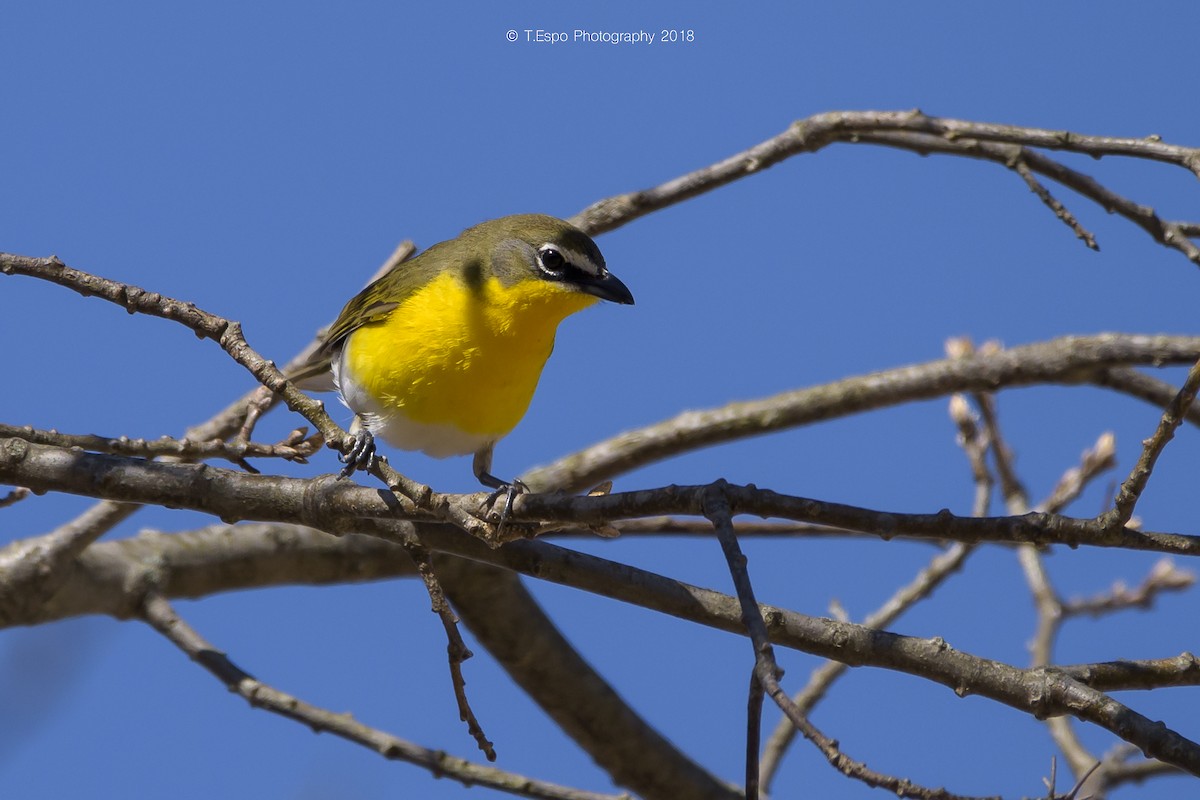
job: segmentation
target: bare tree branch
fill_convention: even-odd
[[[1146,440],[1140,457],[1120,489],[1112,511],[1104,518],[1112,525],[1126,525],[1132,517],[1135,506],[1145,488],[1159,456],[1182,422],[1186,413],[1193,403],[1200,388],[1200,361],[1196,362],[1188,374],[1182,387],[1165,409],[1157,429],[1151,438]]]
[[[24,487],[16,487],[0,498],[0,509],[12,505],[26,498],[30,495],[30,491]]]
[[[89,451],[147,458],[166,456],[190,460],[220,458],[242,465],[245,458],[281,458],[302,463],[320,447],[320,441],[306,437],[306,429],[298,429],[277,444],[247,443],[236,444],[217,439],[197,441],[167,437],[151,440],[62,433],[35,429],[30,426],[16,426],[0,423],[0,437],[14,437],[37,443],[69,448],[74,447]]]
[[[138,506],[119,502],[100,502],[72,521],[45,535],[12,543],[0,549],[0,628],[19,623],[36,614],[68,581],[74,560],[114,525],[136,511]]]
[[[707,515],[726,549],[756,653],[756,676],[836,766],[866,781],[931,798],[951,795],[866,770],[806,721],[807,707],[782,695],[770,655],[772,642],[852,664],[869,664],[911,673],[966,693],[975,692],[1039,716],[1069,715],[1098,724],[1148,753],[1196,774],[1200,747],[1102,695],[1101,691],[1200,683],[1194,657],[1059,667],[1047,663],[1057,621],[1073,613],[1102,613],[1152,601],[1159,592],[1183,587],[1191,578],[1171,569],[1093,600],[1064,603],[1055,593],[1032,545],[1061,543],[1200,555],[1200,536],[1140,531],[1128,524],[1160,452],[1183,419],[1200,424],[1192,399],[1200,382],[1200,338],[1106,336],[1069,339],[921,365],[684,416],[610,440],[533,474],[541,489],[584,487],[655,459],[723,441],[955,392],[975,392],[1011,516],[963,519],[950,514],[891,514],[721,483],[582,498],[529,494],[515,501],[508,539],[562,527],[611,531],[614,520],[631,532],[693,531],[696,523],[660,515]],[[72,270],[56,260],[0,255],[0,272],[30,274],[183,324],[218,343],[268,388],[236,403],[183,441],[151,442],[0,429],[0,479],[38,491],[65,491],[110,498],[62,529],[0,550],[0,626],[98,611],[120,617],[150,614],[147,606],[161,602],[161,621],[177,618],[156,591],[207,594],[241,582],[348,580],[414,572],[404,551],[414,554],[453,646],[457,632],[429,564],[445,562],[455,578],[445,587],[482,641],[544,707],[559,705],[564,729],[627,715],[614,730],[637,750],[572,733],[610,772],[649,797],[731,797],[735,793],[648,732],[598,675],[586,677],[581,710],[539,685],[506,636],[530,653],[541,646],[549,656],[542,683],[563,680],[576,655],[528,599],[530,630],[514,632],[495,622],[521,608],[524,592],[511,570],[570,585],[728,630],[743,632],[734,599],[540,542],[514,542],[504,549],[476,495],[440,495],[382,465],[375,473],[395,494],[319,479],[308,481],[246,475],[211,467],[137,462],[117,455],[223,457],[242,465],[254,454],[304,458],[318,441],[292,437],[275,447],[250,442],[255,420],[283,393],[334,449],[345,444],[345,433],[247,344],[236,324],[169,298]],[[763,606],[754,600],[735,537],[756,528],[766,534],[903,536],[958,542],[893,599],[892,609],[935,584],[935,575],[983,541],[1020,543],[1044,578],[1039,590],[1056,616],[1038,669],[1022,670],[955,651],[940,640],[919,640]],[[1096,239],[1045,183],[1052,180],[1136,224],[1157,241],[1200,264],[1200,222],[1169,220],[1040,151],[1046,150],[1155,160],[1200,174],[1200,150],[1165,144],[1157,138],[1121,139],[937,118],[914,112],[835,112],[804,119],[766,143],[657,188],[600,202],[576,219],[594,233],[835,142],[862,143],[987,160],[1011,170],[1091,248]],[[1093,520],[1058,515],[1107,460],[1100,454],[1064,476],[1043,509],[1032,513],[995,422],[991,391],[1042,383],[1102,385],[1168,408],[1111,512]],[[375,538],[346,535],[340,540],[277,526],[261,526],[242,543],[238,532],[203,536],[204,552],[186,555],[164,536],[96,544],[97,538],[136,509],[132,501],[168,504],[239,518],[307,522],[343,534],[361,529]],[[1107,786],[1172,769],[1153,762],[1132,762],[1119,749],[1102,758],[1088,785]],[[1195,363],[1181,392],[1129,367],[1170,363]],[[212,574],[211,567],[239,550],[256,566],[249,575]],[[986,509],[990,477],[975,469],[977,514]],[[735,514],[763,514],[792,522],[734,523]],[[544,784],[547,797],[600,797]],[[646,773],[665,759],[675,787]],[[481,538],[472,540],[433,520],[449,521]],[[289,552],[276,537],[291,537],[304,544]],[[67,446],[118,454],[103,456],[69,450]],[[886,608],[867,620],[887,625]],[[455,690],[466,709],[459,673]]]
[[[228,690],[243,697],[250,705],[298,721],[318,732],[327,732],[375,751],[386,758],[402,760],[424,768],[436,776],[448,777],[467,785],[481,785],[518,796],[548,800],[630,800],[628,795],[605,795],[551,784],[491,767],[474,764],[439,751],[427,749],[359,723],[348,714],[335,714],[283,693],[254,678],[231,662],[226,655],[211,645],[178,616],[164,598],[152,592],[145,597],[140,611],[144,620],[225,685]]]
[[[310,480],[247,474],[205,465],[170,464],[64,450],[15,439],[0,439],[0,481],[44,491],[54,490],[137,503],[149,502],[210,513],[227,520],[247,519],[301,523],[336,533],[370,528],[369,521],[396,518],[428,520],[435,516],[404,499],[326,476]],[[1083,519],[1035,511],[1021,516],[977,518],[957,516],[944,509],[932,515],[886,512],[776,493],[765,489],[729,485],[726,490],[737,513],[794,520],[871,533],[887,539],[897,536],[976,543],[981,541],[1111,547],[1184,555],[1200,555],[1200,536],[1111,527],[1096,519]],[[707,486],[670,486],[657,489],[600,496],[577,496],[543,493],[518,495],[511,508],[514,521],[583,525],[604,524],[608,519],[699,513]],[[466,506],[478,502],[483,493],[446,496],[448,501]],[[198,480],[207,488],[204,494],[193,492]]]
[[[1070,168],[1036,151],[1013,144],[964,139],[949,140],[920,133],[883,131],[863,134],[860,140],[926,154],[935,153],[958,155],[989,160],[1011,169],[1017,164],[1021,164],[1072,189],[1095,202],[1108,212],[1119,214],[1143,229],[1159,244],[1179,251],[1194,263],[1200,264],[1200,249],[1187,238],[1180,222],[1162,220],[1150,207],[1141,205],[1109,189],[1091,177]]]
[[[521,479],[534,488],[550,485],[575,491],[655,461],[714,444],[810,424],[905,403],[962,392],[985,391],[1040,384],[1074,385],[1091,382],[1097,374],[1109,382],[1108,368],[1136,364],[1173,365],[1194,363],[1200,356],[1200,338],[1112,334],[1083,337],[1068,336],[1046,342],[897,368],[702,411],[689,411],[654,425],[626,432],[582,450],[554,464],[528,471]]]
[[[816,619],[766,605],[762,611],[773,642],[856,665],[874,665],[919,675],[952,688],[960,695],[976,693],[1041,716],[1068,713],[1096,723],[1154,755],[1193,772],[1200,769],[1200,747],[1087,687],[1066,670],[1021,670],[954,650],[943,641],[916,639],[831,620]],[[590,591],[732,632],[742,629],[735,599],[583,554],[565,551],[543,542],[516,542],[497,550],[443,526],[420,525],[421,542],[435,550],[454,553]],[[1100,669],[1115,677],[1120,671]]]
[[[884,605],[866,617],[861,624],[870,628],[883,628],[891,624],[916,603],[928,597],[946,578],[960,570],[967,557],[974,551],[974,546],[957,543],[932,559],[911,582],[895,592]],[[951,396],[950,413],[959,432],[959,442],[968,456],[977,487],[973,515],[982,517],[989,505],[992,479],[986,463],[987,440],[960,394]],[[802,714],[807,715],[849,667],[840,661],[829,660],[814,670],[804,688],[793,697],[793,701]],[[763,752],[761,770],[761,783],[769,790],[782,764],[783,756],[794,740],[797,729],[785,715],[772,733]]]
[[[777,538],[800,538],[809,539],[838,538],[842,539],[861,538],[864,534],[826,526],[792,522],[753,520],[734,520],[734,530],[740,538],[756,537]],[[712,536],[712,525],[702,520],[663,516],[616,521],[614,526],[622,536],[685,537],[690,538]],[[549,535],[556,539],[581,536],[595,537],[592,532],[566,529],[555,531]]]
[[[986,515],[991,505],[992,490],[995,482],[986,458],[990,442],[984,430],[979,427],[979,418],[971,410],[963,394],[956,393],[950,397],[949,412],[958,430],[957,442],[967,456],[976,488],[975,498],[972,507],[972,516],[981,517]]]
[[[1075,216],[1056,198],[1045,187],[1035,176],[1024,158],[1018,158],[1012,162],[1012,167],[1025,182],[1032,192],[1062,221],[1092,250],[1100,250],[1093,234],[1081,225]]]
[[[1165,558],[1159,560],[1139,585],[1131,589],[1122,582],[1117,582],[1108,592],[1089,598],[1064,601],[1061,605],[1061,613],[1066,617],[1083,615],[1098,616],[1117,611],[1136,608],[1144,610],[1151,607],[1159,595],[1169,592],[1183,591],[1192,587],[1196,581],[1196,576],[1192,571],[1178,569],[1170,559]]]
[[[925,800],[960,800],[961,796],[940,788],[932,789],[918,785],[911,781],[875,771],[841,751],[837,741],[826,736],[811,723],[802,709],[786,694],[779,682],[783,673],[777,663],[761,607],[755,597],[747,569],[747,562],[732,527],[732,507],[724,492],[727,486],[722,480],[711,486],[704,499],[704,512],[716,530],[733,579],[741,612],[741,620],[753,645],[755,660],[754,678],[763,692],[775,702],[794,726],[821,751],[832,766],[847,776],[876,788],[885,788],[902,797],[916,797]],[[750,793],[751,788],[757,788],[757,748],[753,752],[754,759],[747,764],[747,797],[752,800],[757,796]],[[757,744],[757,737],[752,737],[748,742],[748,751],[751,742]]]
[[[1058,514],[1076,499],[1087,485],[1102,473],[1115,467],[1115,438],[1111,432],[1104,432],[1097,440],[1093,447],[1084,452],[1079,466],[1068,469],[1060,478],[1049,496],[1038,505],[1039,509]]]
[[[251,523],[231,526],[221,524],[177,534],[146,533],[130,538],[94,544],[81,555],[62,591],[35,614],[18,621],[22,624],[34,624],[88,614],[104,614],[120,618],[138,615],[137,608],[128,606],[129,587],[151,582],[167,597],[197,598],[228,591],[296,584],[318,585],[414,576],[414,565],[401,546],[373,536],[348,534],[338,537],[310,528],[287,524]],[[658,611],[679,615],[675,606],[655,599],[671,597],[673,582],[627,566],[601,560],[576,559],[573,553],[538,541],[521,544],[535,549],[546,566],[546,578],[564,584],[611,596],[617,591],[609,586],[627,577],[656,588],[646,595],[622,594],[617,598]],[[1174,657],[1154,660],[1128,660],[1056,667],[1076,680],[1104,692],[1200,685],[1200,662],[1189,652]],[[422,524],[419,535],[449,544],[454,537],[437,533],[437,529]],[[501,560],[499,553],[491,563],[520,571],[521,559]],[[725,629],[718,618],[703,616],[692,621]],[[779,646],[795,647],[797,643],[777,638]],[[488,577],[506,574],[493,571]]]
[[[612,777],[617,784],[630,787],[644,797],[687,800],[736,800],[741,794],[684,755],[622,700],[617,691],[574,650],[513,573],[464,559],[435,556],[434,564],[446,592],[465,624],[508,673],[574,741],[586,750]],[[481,549],[502,557],[513,545],[494,550],[480,544]],[[426,527],[420,526],[424,542]]]
[[[1159,243],[1178,250],[1195,263],[1200,264],[1200,249],[1188,240],[1200,226],[1195,222],[1161,220],[1152,210],[1111,191],[1092,178],[1071,169],[1031,148],[1076,152],[1094,157],[1121,156],[1153,160],[1180,166],[1200,176],[1200,149],[1167,144],[1154,136],[1139,139],[1087,136],[1078,133],[932,117],[915,110],[905,111],[824,112],[793,123],[787,130],[757,145],[714,164],[679,177],[651,189],[615,196],[596,202],[572,218],[572,222],[593,235],[608,231],[639,217],[715,189],[762,170],[797,154],[814,153],[834,142],[879,144],[923,154],[939,153],[991,160],[1013,170],[1019,165],[1057,181],[1141,227]],[[1060,218],[1059,208],[1047,203]],[[1083,229],[1072,225],[1078,234]]]
[[[1052,663],[1053,649],[1063,618],[1061,602],[1051,583],[1040,552],[1035,546],[1027,543],[1018,546],[1017,555],[1037,611],[1037,627],[1031,647],[1031,667],[1044,667]],[[972,394],[984,424],[1008,512],[1014,516],[1026,513],[1030,505],[1027,491],[1016,473],[1013,453],[1001,432],[994,396],[986,391]],[[1086,748],[1077,735],[1068,716],[1046,718],[1046,726],[1077,780],[1094,769],[1097,759]]]
[[[401,544],[412,559],[431,599],[433,613],[437,614],[442,624],[448,640],[447,653],[453,688],[461,720],[467,722],[469,732],[488,761],[496,761],[496,753],[493,744],[486,736],[466,696],[466,682],[462,672],[462,663],[473,656],[457,627],[458,620],[450,608],[439,580],[433,568],[431,556],[427,548],[420,544],[414,530],[410,529]]]
[[[251,350],[241,332],[240,324],[201,310],[194,305],[131,285],[97,276],[69,267],[55,257],[35,258],[0,253],[0,273],[8,275],[23,275],[48,281],[72,290],[86,297],[98,297],[123,307],[130,313],[140,313],[176,322],[193,331],[198,337],[210,339],[218,344],[236,361],[248,370],[261,384],[282,397],[290,409],[305,416],[319,430],[331,447],[339,446],[349,435],[334,423],[323,410],[323,404],[309,398],[289,383],[275,365]]]

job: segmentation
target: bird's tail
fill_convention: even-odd
[[[317,339],[284,368],[284,373],[288,380],[304,391],[324,392],[335,390],[331,365],[329,349],[325,347],[323,339]]]

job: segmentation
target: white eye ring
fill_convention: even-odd
[[[539,265],[543,270],[553,273],[560,273],[567,265],[567,261],[560,251],[556,247],[547,244],[542,246],[538,252],[538,259]]]

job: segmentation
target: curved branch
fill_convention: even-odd
[[[1151,723],[1118,703],[1090,693],[1098,689],[1152,688],[1148,675],[1160,677],[1166,685],[1196,685],[1200,680],[1196,659],[1189,654],[1156,662],[1120,662],[1038,670],[1023,670],[953,650],[944,641],[906,637],[840,621],[810,617],[771,606],[761,606],[772,642],[853,665],[882,667],[924,677],[950,687],[960,694],[979,694],[1030,713],[1047,715],[1067,713],[1099,724],[1159,758],[1194,772],[1200,768],[1200,749],[1157,723]],[[733,633],[743,633],[740,607],[735,598],[631,567],[538,542],[516,542],[496,550],[444,524],[418,525],[422,544],[427,547],[591,592]],[[136,577],[127,573],[109,578],[110,590],[128,598],[131,581],[136,585]],[[135,568],[124,556],[109,552],[108,559],[126,570]],[[387,533],[385,524],[362,520],[379,535]],[[175,592],[172,570],[162,591]],[[150,558],[139,570],[155,570],[159,563]],[[124,616],[137,615],[136,604],[123,609]],[[125,543],[111,543],[94,548],[100,552]]]
[[[322,585],[415,576],[415,568],[402,547],[374,536],[353,533],[336,536],[305,526],[271,523],[245,523],[234,526],[221,524],[177,534],[144,533],[132,538],[94,544],[79,557],[67,585],[48,605],[19,619],[18,624],[33,624],[92,614],[126,618],[138,614],[128,601],[129,587],[151,580],[166,597],[195,599],[223,592],[287,585]],[[1105,692],[1200,685],[1200,659],[1188,652],[1171,658],[1064,665],[1055,668],[1078,681]],[[608,580],[615,582],[620,576],[680,585],[633,568],[601,560],[580,559],[571,551],[541,542],[530,542],[555,582],[612,596],[597,587],[606,580],[601,573],[611,569]],[[670,608],[657,602],[657,593],[637,597],[623,596],[616,598],[668,614]],[[519,564],[498,557],[488,563],[518,571]],[[421,537],[440,537],[435,526],[421,526]],[[702,624],[719,626],[719,622],[707,617]],[[776,641],[780,646],[792,646],[786,641]],[[665,583],[655,592],[666,593]]]
[[[323,410],[323,404],[308,397],[288,381],[275,365],[251,349],[242,334],[240,324],[205,311],[192,304],[127,284],[94,275],[69,267],[56,257],[34,258],[0,252],[0,274],[28,276],[48,281],[72,290],[86,297],[98,297],[123,307],[130,313],[139,313],[174,321],[193,331],[198,337],[210,339],[220,345],[234,360],[245,368],[266,388],[281,396],[290,409],[304,416],[321,432],[329,446],[335,448],[349,437]]]
[[[263,683],[244,671],[204,639],[181,618],[161,595],[150,592],[138,606],[141,618],[224,684],[229,691],[240,696],[253,706],[303,723],[315,731],[328,733],[367,747],[390,759],[401,760],[424,768],[437,777],[448,777],[467,786],[480,785],[515,795],[542,800],[621,800],[627,796],[604,795],[540,781],[493,767],[477,764],[417,745],[360,723],[347,714],[338,714],[312,705]]]
[[[1177,391],[1170,387],[1159,393],[1156,382],[1135,381],[1118,369],[1133,364],[1152,365],[1193,364],[1200,356],[1200,337],[1156,336],[1111,333],[1092,336],[1070,336],[988,353],[978,353],[887,370],[706,410],[685,412],[668,420],[616,436],[521,476],[530,487],[550,486],[576,491],[616,475],[674,455],[707,446],[909,402],[934,398],[955,392],[986,391],[1038,384],[1074,385],[1093,382],[1152,402],[1167,392],[1168,401]],[[1200,425],[1200,412],[1190,408],[1187,419]]]
[[[1159,243],[1178,250],[1200,265],[1200,249],[1187,240],[1198,229],[1195,222],[1162,220],[1150,209],[1107,189],[1098,182],[1030,148],[1038,148],[1086,154],[1093,157],[1120,156],[1148,159],[1183,167],[1200,177],[1200,149],[1168,144],[1153,136],[1140,139],[1088,136],[1070,132],[931,117],[916,109],[907,111],[846,111],[821,113],[793,123],[787,130],[761,143],[711,165],[666,182],[654,188],[618,195],[595,202],[571,219],[572,223],[596,236],[642,216],[715,189],[762,170],[795,155],[816,152],[833,143],[888,145],[925,155],[932,152],[991,160],[1013,170],[1022,164],[1088,197],[1106,210],[1118,213],[1143,228]],[[1060,218],[1062,208],[1047,204]]]
[[[70,522],[45,535],[14,542],[0,549],[0,628],[22,623],[34,617],[71,582],[71,573],[77,559],[87,552],[89,547],[106,532],[134,513],[140,506],[121,502],[103,501],[95,504]]]
[[[1163,220],[1150,207],[1139,204],[1109,189],[1090,176],[1072,169],[1040,153],[1015,144],[962,139],[951,140],[919,133],[885,131],[877,133],[864,133],[860,141],[912,151],[923,155],[934,153],[971,157],[998,163],[1021,174],[1023,169],[1028,169],[1050,178],[1096,203],[1109,212],[1118,214],[1140,227],[1158,243],[1179,251],[1194,263],[1200,265],[1200,249],[1188,239],[1186,230],[1190,229],[1186,223]],[[1093,249],[1099,249],[1088,233],[1075,231]],[[1057,215],[1062,216],[1053,204],[1047,204]],[[1069,220],[1063,220],[1074,229]]]
[[[596,759],[618,785],[627,786],[646,798],[734,800],[741,794],[694,763],[630,708],[618,694],[567,641],[512,572],[459,558],[443,556],[435,561],[435,568],[449,597],[466,624],[517,683],[529,694],[560,728]]]

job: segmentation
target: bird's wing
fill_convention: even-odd
[[[366,287],[348,302],[327,332],[323,349],[331,351],[357,328],[383,321],[412,294],[435,277],[436,267],[425,256],[433,250],[432,248],[413,260],[401,264]]]

